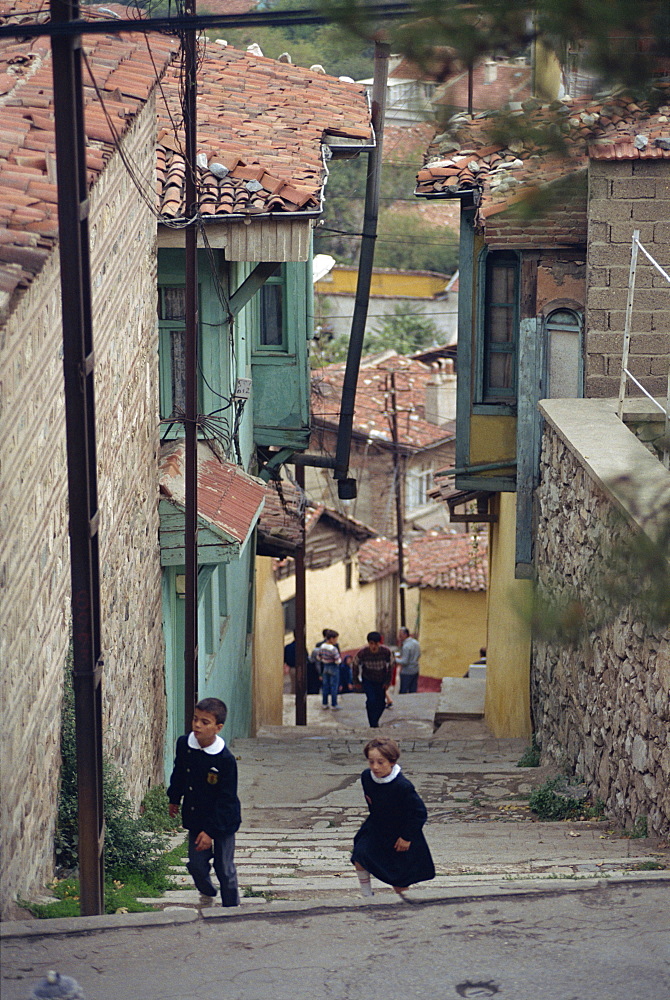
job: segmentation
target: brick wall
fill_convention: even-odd
[[[618,395],[633,229],[640,229],[640,240],[651,255],[667,270],[670,232],[670,163],[666,160],[605,161],[591,161],[589,177],[589,244],[587,264],[587,352],[586,395],[590,397],[614,397]],[[636,277],[629,370],[654,395],[665,396],[667,389],[667,359],[670,352],[670,285],[639,253]],[[634,396],[641,392],[629,381],[628,394]]]
[[[572,176],[568,181],[561,181],[547,187],[533,200],[524,201],[499,214],[490,215],[486,220],[486,244],[493,250],[508,249],[521,250],[582,246],[586,245],[587,227],[586,204],[586,171]]]
[[[3,458],[0,476],[0,591],[2,630],[0,637],[3,787],[1,830],[3,841],[1,910],[6,916],[16,895],[31,896],[52,873],[59,760],[59,740],[62,681],[69,636],[69,552],[58,258],[56,251],[20,301],[0,334],[0,370],[4,373],[0,422]],[[117,156],[109,164],[91,196],[91,227],[100,529],[100,560],[104,658],[103,693],[106,746],[124,770],[128,789],[136,805],[151,780],[159,779],[165,718],[156,481],[156,452],[158,441],[155,221]],[[141,176],[152,177],[156,109],[149,102],[124,143]]]

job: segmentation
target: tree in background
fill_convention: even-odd
[[[426,315],[420,306],[401,301],[395,304],[390,313],[378,319],[366,336],[364,342],[364,352],[375,353],[385,350],[392,349],[403,355],[410,355],[424,347],[437,343],[439,335],[438,329],[434,321]]]

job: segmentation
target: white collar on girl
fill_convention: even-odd
[[[196,738],[193,732],[191,732],[188,737],[188,746],[193,749],[200,749],[209,754],[216,754],[221,752],[225,747],[225,741],[220,736],[216,735],[213,743],[206,747],[201,747]]]
[[[370,773],[372,778],[374,782],[379,783],[389,783],[397,777],[401,770],[400,765],[396,763],[391,771],[387,776],[379,778],[372,773],[372,770]]]

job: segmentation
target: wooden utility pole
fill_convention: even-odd
[[[300,543],[295,555],[295,574],[296,584],[295,607],[295,628],[294,632],[296,673],[295,686],[295,725],[300,726],[306,725],[307,719],[306,715],[307,709],[306,697],[307,691],[306,638],[306,584],[305,561],[305,506],[301,503],[300,525],[301,535]],[[296,483],[304,497],[305,475],[304,466],[296,465],[295,470]]]
[[[198,213],[196,178],[197,117],[197,37],[194,29],[184,32],[183,39],[185,63],[185,89],[183,102],[186,154],[185,185],[185,214],[190,223],[185,229],[185,307],[186,311],[185,376],[185,560],[184,710],[185,731],[190,733],[194,708],[198,698],[198,580],[197,483],[197,425],[198,409],[197,386],[198,275],[197,260],[197,226],[195,221]],[[185,14],[195,17],[196,0],[186,0]]]
[[[404,532],[403,488],[403,464],[399,452],[396,385],[396,373],[392,371],[389,376],[391,429],[393,444],[393,457],[397,544],[398,550],[399,607],[400,613],[400,621],[397,625],[406,625],[406,617],[404,575],[404,554],[403,550]]]
[[[83,916],[104,913],[102,731],[102,680],[97,483],[94,389],[94,362],[88,224],[89,209],[82,83],[81,39],[77,35],[52,36],[53,85],[56,151],[63,348],[64,394],[65,398],[71,579],[71,598],[78,802],[78,850],[80,885],[80,909]],[[50,17],[55,26],[80,18],[77,0],[51,0]]]

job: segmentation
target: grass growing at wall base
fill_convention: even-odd
[[[595,819],[604,817],[604,804],[600,801],[591,802],[584,797],[573,797],[570,789],[575,789],[580,783],[578,778],[570,781],[560,776],[549,780],[532,792],[528,801],[530,809],[535,812],[540,820],[549,821],[556,821],[574,819]]]
[[[181,887],[171,874],[170,867],[181,863],[188,850],[186,838],[156,860],[152,876],[143,877],[132,870],[117,869],[117,877],[105,879],[105,913],[128,912],[147,912],[158,908],[138,901],[138,897],[159,899],[167,890]],[[48,887],[58,901],[40,904],[19,899],[18,904],[40,919],[80,916],[80,882],[74,875],[54,880]]]

